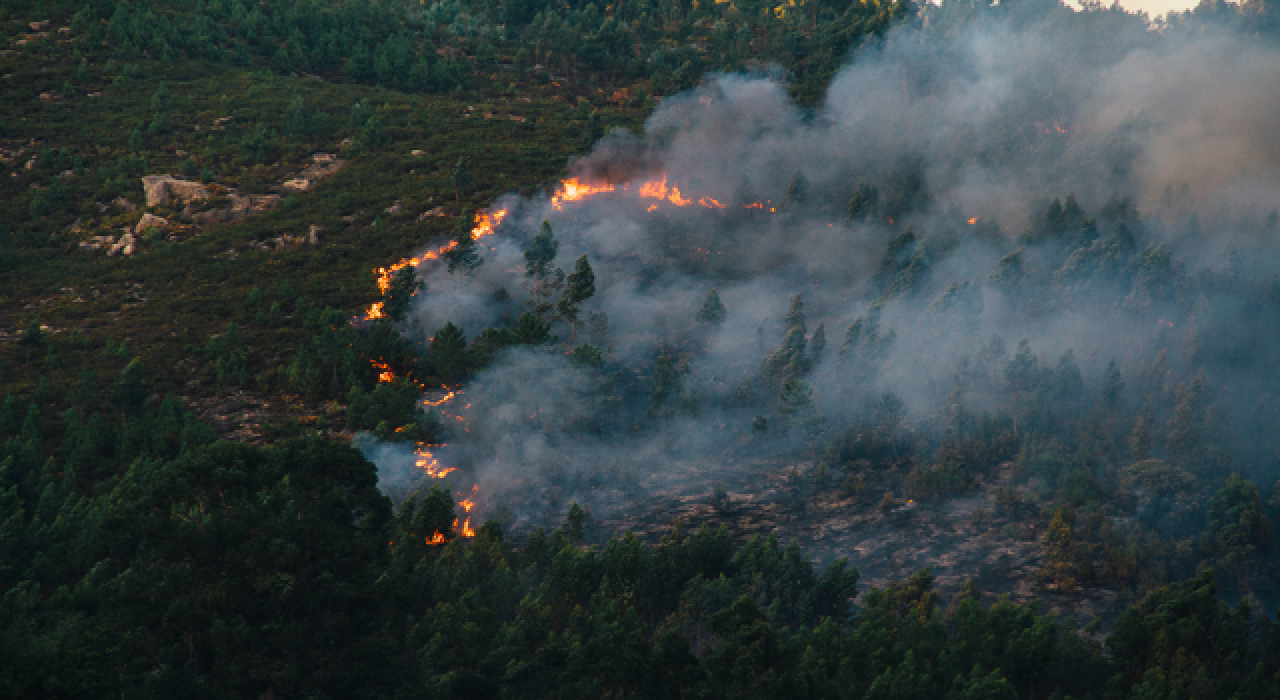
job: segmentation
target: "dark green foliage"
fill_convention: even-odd
[[[472,232],[472,218],[469,211],[464,208],[462,215],[457,218],[453,233],[453,247],[445,251],[442,255],[447,264],[447,268],[450,273],[454,273],[460,270],[469,273],[477,269],[483,262],[478,252],[477,244]]]
[[[222,335],[211,338],[204,350],[206,358],[212,363],[216,382],[219,386],[245,385],[248,380],[246,349],[240,335],[238,325],[230,322]]]
[[[569,343],[572,345],[576,336],[581,304],[595,295],[595,276],[586,255],[582,255],[577,259],[574,269],[565,279],[564,291],[556,307],[560,317],[570,323],[571,331]]]
[[[470,362],[466,340],[462,330],[450,322],[440,329],[433,338],[428,359],[433,375],[437,377],[447,386],[456,384],[466,376],[470,368]]]
[[[714,288],[709,291],[696,315],[695,320],[702,323],[717,325],[723,322],[726,316],[726,310],[718,294],[718,289]]]
[[[767,381],[780,386],[789,379],[795,379],[807,374],[811,366],[811,359],[806,351],[807,345],[803,295],[798,293],[793,299],[785,319],[786,327],[782,341],[778,348],[764,360],[763,373]]]
[[[412,298],[417,294],[425,291],[425,284],[417,280],[416,267],[406,265],[394,273],[391,278],[390,287],[385,295],[382,310],[386,317],[393,321],[402,321],[408,312],[412,302]]]
[[[1215,554],[1221,567],[1235,572],[1239,589],[1243,592],[1248,590],[1249,570],[1251,561],[1255,555],[1267,552],[1272,546],[1271,526],[1262,509],[1261,498],[1255,485],[1233,474],[1210,501],[1207,512],[1209,549]]]
[[[603,356],[600,350],[593,345],[583,344],[576,347],[571,357],[573,364],[584,367],[598,369],[603,366],[604,362]]]

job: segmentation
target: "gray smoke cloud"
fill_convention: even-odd
[[[1280,139],[1273,123],[1280,110],[1280,50],[1264,40],[1210,27],[1157,32],[1139,18],[1112,11],[1078,13],[1059,8],[1033,20],[994,18],[903,27],[853,56],[818,107],[798,106],[774,76],[710,75],[700,88],[664,100],[641,134],[613,132],[570,168],[582,180],[613,183],[615,191],[553,208],[550,195],[497,201],[509,214],[496,234],[480,241],[485,264],[471,273],[421,269],[429,291],[418,296],[410,326],[429,336],[450,320],[472,337],[527,312],[523,251],[545,219],[561,244],[556,264],[567,271],[585,253],[595,271],[597,292],[584,309],[608,313],[607,331],[578,329],[577,342],[597,343],[609,359],[604,371],[574,366],[567,357],[568,324],[553,324],[561,342],[547,349],[509,351],[476,377],[451,409],[460,416],[445,453],[478,488],[491,515],[505,507],[516,523],[539,524],[573,500],[591,503],[600,517],[644,505],[645,494],[683,482],[709,492],[708,474],[732,474],[731,455],[807,457],[804,432],[756,434],[750,425],[757,414],[778,422],[778,391],[761,382],[760,365],[780,343],[790,300],[802,292],[810,337],[821,322],[828,345],[806,376],[829,434],[874,416],[874,401],[888,390],[906,401],[908,427],[922,436],[942,433],[961,383],[969,411],[1008,410],[996,360],[982,362],[993,335],[1003,339],[1009,356],[1024,337],[1048,367],[1070,348],[1093,398],[1112,359],[1134,378],[1161,349],[1175,348],[1174,363],[1205,364],[1182,351],[1215,319],[1247,316],[1251,295],[1270,281],[1274,235],[1264,219],[1280,202]],[[1113,276],[1106,268],[1107,246],[1125,243],[1178,260],[1178,274],[1221,273],[1235,244],[1243,281],[1213,298],[1168,303],[1150,278]],[[1070,195],[1094,222],[1096,256],[1022,234],[1038,225],[1050,198]],[[846,332],[879,301],[885,352],[859,370],[838,357]],[[1270,358],[1215,368],[1214,380],[1247,401],[1266,391],[1257,374]],[[641,196],[640,185],[663,177],[687,199],[712,198],[724,208],[673,205]],[[675,397],[659,405],[651,397],[656,359],[665,347],[680,378]],[[695,312],[711,288],[718,288],[728,316],[717,328],[694,323]],[[845,216],[850,196],[864,182],[879,191],[875,215]],[[407,461],[404,449],[379,445],[367,452],[388,474]],[[917,236],[896,264],[885,249],[908,228]],[[1022,286],[1002,285],[1002,268]]]

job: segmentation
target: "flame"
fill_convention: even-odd
[[[374,368],[379,370],[378,381],[381,382],[388,383],[394,381],[395,375],[390,366],[385,363],[377,361],[370,361]]]
[[[384,296],[390,291],[392,280],[395,274],[406,267],[417,267],[427,261],[439,259],[442,254],[452,251],[459,245],[457,241],[450,242],[434,250],[428,251],[419,256],[405,258],[387,267],[374,269],[378,288]],[[496,228],[508,214],[506,209],[478,211],[470,235],[473,241],[493,234]],[[384,302],[374,302],[360,320],[367,321],[384,317]]]
[[[423,403],[428,406],[437,407],[448,402],[455,397],[459,392],[455,390],[451,390],[442,398],[434,402],[428,399],[423,399]]]
[[[977,223],[979,219],[978,217],[973,217],[969,219],[968,218],[967,222],[969,225],[973,225]]]
[[[614,191],[614,186],[608,183],[598,184],[593,184],[582,182],[574,178],[562,181],[560,190],[551,199],[551,207],[558,211],[562,210],[563,203],[577,201],[596,194]]]
[[[443,445],[432,446],[421,442],[415,450],[415,466],[426,470],[428,477],[442,479],[450,473],[457,470],[451,467],[442,467],[434,453],[428,448],[437,447],[443,447]]]
[[[1174,325],[1172,322],[1162,319],[1158,319],[1158,324],[1166,326],[1173,329]]]
[[[640,198],[661,200],[646,209],[653,212],[664,202],[680,207],[696,204],[705,208],[724,209],[726,205],[706,195],[695,200],[682,194],[677,184],[668,186],[666,174],[639,184],[637,191]],[[376,285],[383,296],[390,292],[395,274],[406,267],[417,267],[457,248],[458,241],[450,242],[416,256],[405,258],[388,266],[374,269]],[[592,183],[570,178],[563,181],[550,200],[551,209],[562,212],[564,203],[579,201],[598,194],[614,192],[619,188],[609,183]],[[458,468],[442,466],[433,449],[444,446],[419,443],[415,451],[415,466],[424,469],[429,478],[443,479]],[[469,237],[474,241],[491,235],[509,213],[505,208],[478,211]],[[477,483],[472,490],[472,497],[458,501],[464,515],[453,523],[460,537],[475,537],[475,532],[470,525],[470,514],[476,504],[475,496],[480,488]],[[368,321],[385,318],[385,300],[370,305],[359,321]],[[373,367],[379,371],[378,378],[381,383],[395,380],[395,372],[385,362],[371,360]],[[447,393],[437,400],[421,399],[424,406],[441,407],[454,399],[462,392],[446,387]],[[445,534],[437,532],[425,540],[428,545],[446,544]],[[777,211],[766,202],[745,203],[744,208]],[[467,422],[463,416],[452,416],[461,422]],[[630,183],[620,189],[630,190]]]

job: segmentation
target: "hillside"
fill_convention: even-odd
[[[1211,4],[1157,22],[1094,5],[791,1],[488,1],[0,0],[0,695],[9,698],[187,697],[1212,698],[1251,700],[1280,695],[1280,580],[1272,526],[1280,516],[1277,289],[1274,269],[1280,160],[1269,144],[1280,63],[1275,12],[1263,3]]]

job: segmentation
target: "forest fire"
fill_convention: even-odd
[[[455,249],[458,244],[455,240],[445,245],[417,256],[403,259],[387,267],[375,269],[376,282],[381,294],[386,295],[391,289],[392,279],[397,272],[407,267],[417,267],[427,261],[439,259],[441,255]],[[470,236],[473,241],[493,234],[496,228],[508,213],[504,208],[494,210],[480,210],[476,215],[475,223],[471,230]],[[374,302],[361,320],[368,321],[384,318],[384,302]]]
[[[575,202],[596,194],[614,191],[614,186],[607,183],[601,184],[591,184],[582,182],[575,178],[571,178],[561,182],[561,191],[551,197],[551,205],[553,209],[560,211],[564,202]]]
[[[420,443],[417,447],[414,452],[416,459],[414,465],[425,470],[428,477],[433,478],[442,479],[450,473],[457,470],[457,468],[440,466],[438,459],[432,451],[427,448],[443,447],[445,445],[431,445],[424,443]]]
[[[648,212],[655,211],[663,202],[682,207],[696,205],[710,209],[727,209],[726,205],[708,195],[695,199],[683,195],[677,185],[668,185],[667,176],[662,176],[639,183],[636,192],[640,198],[660,200],[646,208]],[[561,182],[560,187],[550,199],[552,210],[561,211],[565,203],[581,201],[599,194],[631,190],[630,182],[619,187],[608,183],[588,183],[574,177]],[[391,292],[394,275],[407,267],[415,268],[429,261],[436,260],[459,245],[456,240],[412,257],[405,258],[387,267],[374,269],[377,286],[384,296]],[[458,468],[442,466],[434,450],[445,446],[419,443],[414,451],[415,466],[424,470],[428,478],[444,479]],[[509,213],[505,208],[478,211],[469,237],[474,241],[491,235]],[[460,537],[475,537],[475,532],[470,525],[470,514],[476,505],[475,494],[479,489],[476,484],[471,497],[458,501],[463,515],[452,524]],[[461,394],[461,390],[445,387],[447,393],[436,399],[422,398],[422,406],[439,408],[447,405]],[[371,360],[372,366],[378,371],[378,382],[392,382],[397,378],[394,370],[382,360]],[[385,300],[371,304],[359,321],[370,321],[385,318]],[[429,546],[447,543],[444,534],[437,532],[427,539]],[[751,202],[743,206],[748,209],[775,210],[766,202]],[[462,423],[467,422],[464,416],[444,414]]]
[[[389,383],[395,380],[395,374],[391,367],[387,364],[379,361],[371,361],[371,363],[375,369],[379,370],[378,381],[384,383]]]

